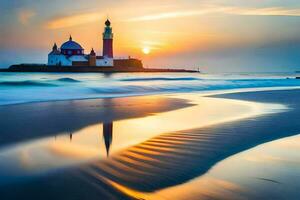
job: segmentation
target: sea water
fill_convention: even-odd
[[[60,100],[98,98],[105,98],[131,96],[154,94],[183,93],[195,92],[204,93],[221,90],[242,89],[272,87],[300,87],[300,80],[295,79],[297,73],[248,73],[212,74],[190,73],[120,73],[112,74],[90,73],[0,73],[0,105],[14,104],[19,103]]]

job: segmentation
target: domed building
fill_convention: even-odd
[[[61,48],[61,53],[65,55],[84,55],[84,50],[81,46],[81,45],[76,42],[72,40],[72,36],[70,36],[69,41],[66,42],[62,44],[60,50]]]
[[[48,55],[48,67],[55,66],[69,66],[74,67],[72,66],[89,67],[117,67],[127,68],[138,67],[142,67],[142,64],[140,60],[131,58],[125,59],[114,59],[113,54],[113,35],[111,23],[108,19],[105,22],[105,26],[104,31],[102,35],[103,42],[102,47],[103,47],[102,56],[97,56],[94,50],[92,48],[89,54],[84,54],[84,48],[77,42],[73,40],[72,36],[69,37],[69,40],[63,43],[59,49],[56,43],[54,43],[52,50]]]
[[[108,19],[105,23],[105,28],[103,34],[103,56],[98,56],[96,55],[93,49],[92,49],[90,54],[84,54],[84,48],[77,42],[73,40],[72,36],[69,37],[69,40],[63,43],[59,49],[55,43],[51,51],[48,55],[48,65],[53,66],[101,66],[106,67],[106,66],[110,67],[114,65],[113,62],[113,35],[110,21]]]

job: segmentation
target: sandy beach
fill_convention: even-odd
[[[300,90],[282,90],[280,91],[264,91],[227,94],[205,97],[195,94],[161,95],[107,99],[63,101],[19,104],[0,107],[1,119],[6,118],[0,122],[2,130],[0,139],[1,143],[0,154],[1,159],[0,168],[0,191],[3,199],[22,199],[26,198],[45,199],[159,199],[182,199],[180,195],[187,196],[188,191],[199,185],[197,181],[193,186],[185,187],[192,180],[200,178],[219,162],[233,155],[267,142],[281,138],[298,134],[300,130],[300,122],[297,117],[300,113],[298,98],[300,94]],[[204,187],[198,195],[194,195],[192,199],[231,199],[224,190],[233,188],[227,187],[221,191],[212,191],[212,187]],[[248,192],[244,192],[242,197],[247,199]],[[219,179],[219,183],[226,183]],[[196,116],[191,118],[186,116]]]
[[[178,0],[121,0],[102,0],[86,1],[82,0],[38,1],[29,0],[15,1],[0,1],[0,48],[0,200],[300,200],[300,0],[270,0],[266,1],[252,0]]]

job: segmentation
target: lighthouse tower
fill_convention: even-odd
[[[103,57],[112,58],[113,58],[113,35],[110,21],[107,19],[105,23],[105,28],[103,34]]]

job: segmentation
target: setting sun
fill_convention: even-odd
[[[145,54],[149,54],[150,52],[150,48],[148,47],[144,47],[142,50],[143,53]]]

